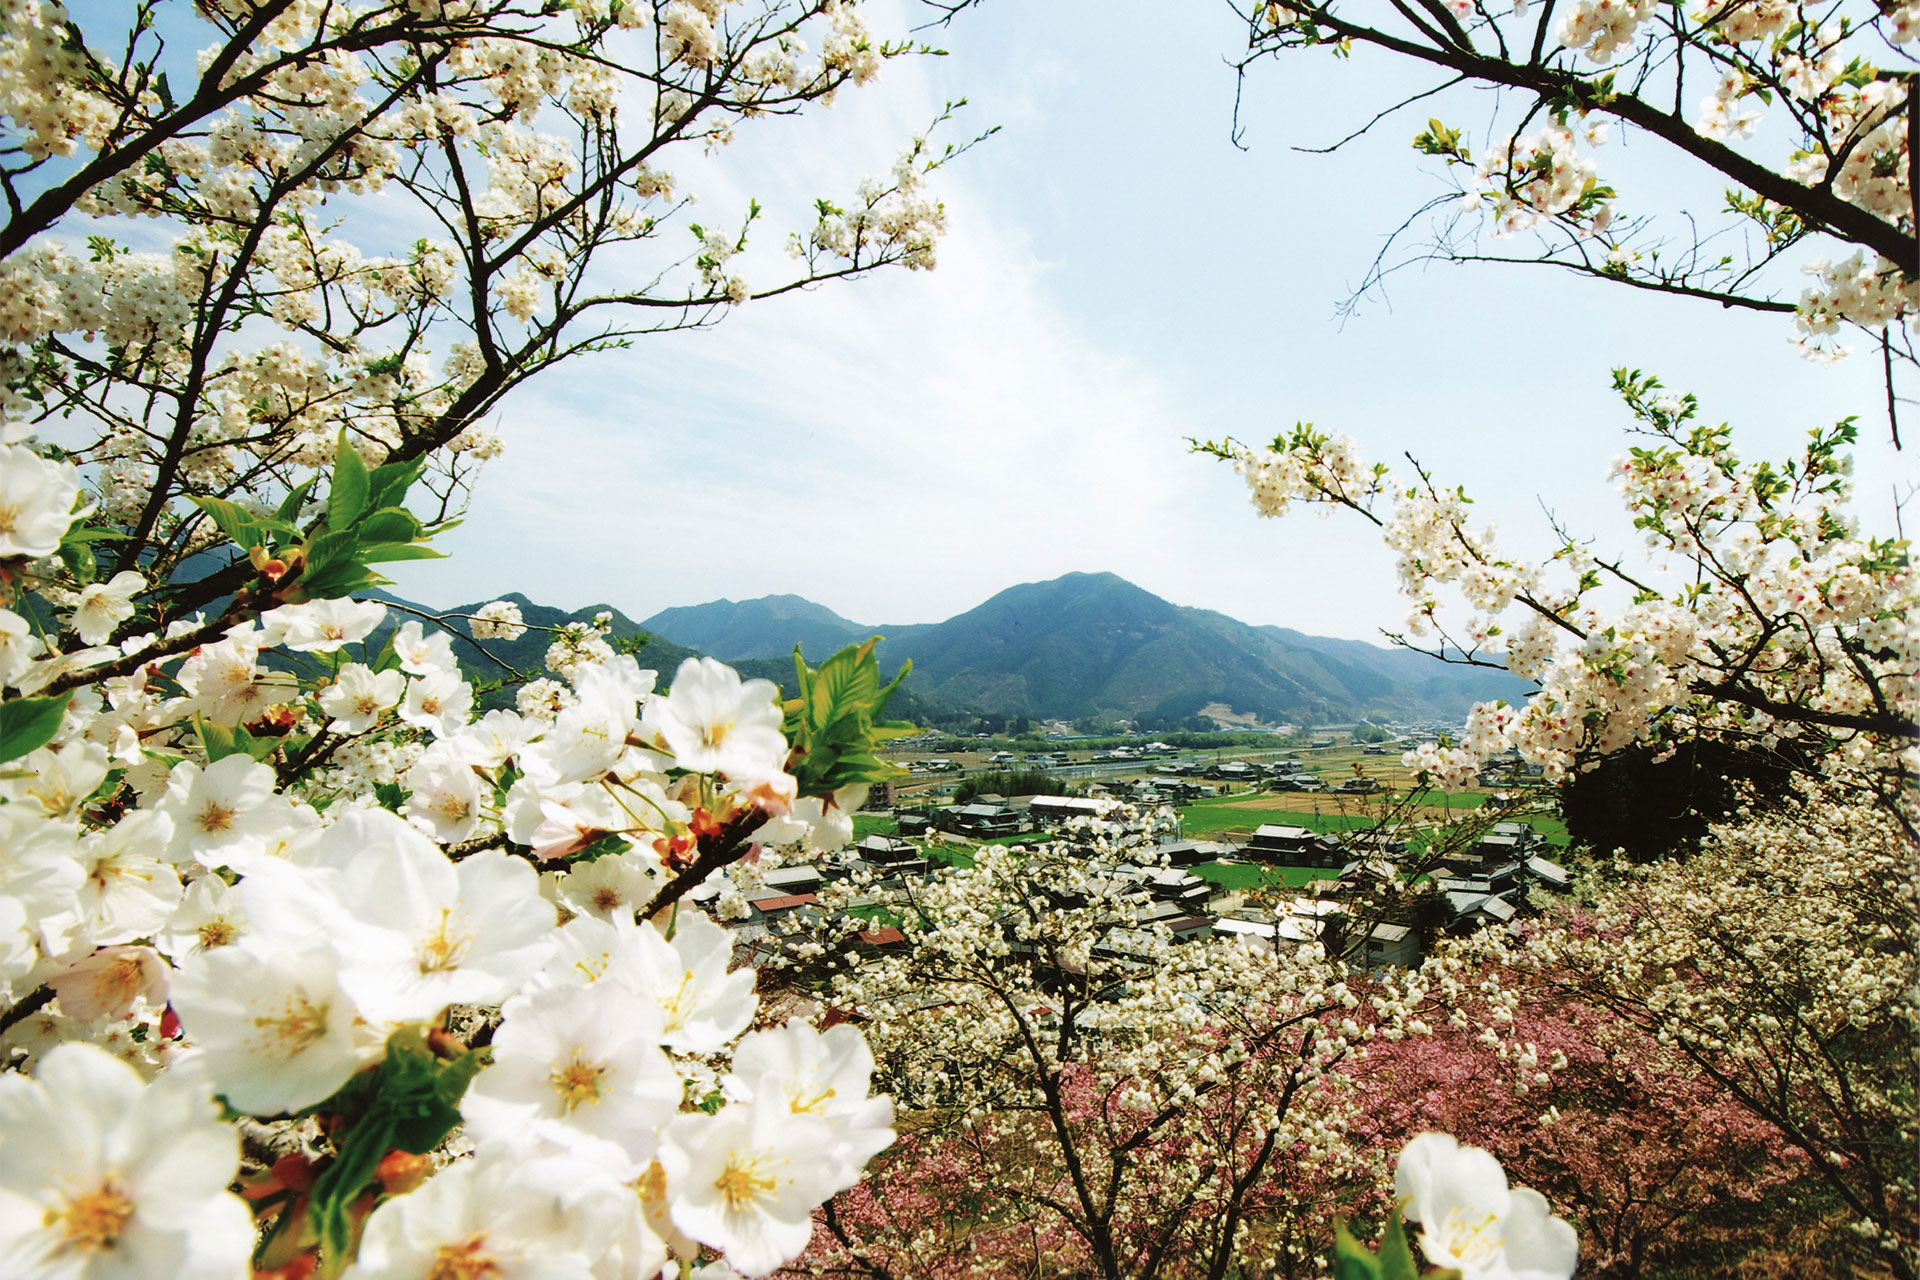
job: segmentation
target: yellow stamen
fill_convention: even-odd
[[[1446,1218],[1433,1233],[1434,1242],[1442,1251],[1466,1267],[1485,1268],[1496,1262],[1504,1251],[1504,1238],[1498,1234],[1498,1220],[1494,1214],[1457,1206],[1449,1210]]]
[[[237,935],[237,930],[231,922],[221,918],[216,918],[199,926],[197,934],[202,950],[208,950],[231,943]]]
[[[452,909],[442,909],[440,923],[436,932],[422,943],[417,954],[418,970],[422,975],[454,969],[460,965],[472,936],[450,934],[449,927]]]
[[[441,1246],[426,1274],[426,1280],[492,1280],[503,1275],[504,1271],[495,1255],[487,1249],[487,1237],[480,1235],[459,1243]]]
[[[550,1080],[561,1097],[565,1110],[570,1113],[583,1103],[598,1102],[601,1092],[600,1082],[607,1072],[606,1064],[584,1061],[579,1050],[575,1050],[566,1064],[556,1064],[550,1074]]]
[[[757,1164],[740,1165],[731,1160],[714,1184],[730,1211],[739,1212],[749,1208],[761,1194],[771,1194],[776,1188],[775,1180],[760,1173]]]
[[[115,1247],[121,1234],[134,1212],[134,1204],[109,1180],[95,1190],[70,1199],[63,1210],[48,1210],[43,1224],[50,1227],[57,1224],[61,1227],[63,1248],[85,1253],[99,1253]]]
[[[279,1017],[260,1015],[253,1019],[253,1026],[269,1033],[275,1052],[291,1058],[326,1036],[329,1005],[315,1006],[301,991],[288,995]]]

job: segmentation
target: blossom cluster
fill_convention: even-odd
[[[16,593],[0,614],[10,761],[0,786],[0,1012],[5,1079],[4,1193],[36,1208],[0,1222],[0,1255],[49,1277],[76,1259],[93,1274],[243,1276],[256,1255],[289,1266],[318,1247],[325,1266],[353,1277],[517,1267],[608,1277],[646,1277],[712,1249],[741,1275],[767,1274],[807,1246],[813,1206],[845,1187],[892,1137],[890,1103],[868,1094],[872,1060],[858,1031],[795,1020],[761,1026],[753,972],[731,967],[732,935],[693,903],[732,897],[726,869],[762,844],[823,847],[846,837],[862,785],[802,796],[776,686],[689,658],[668,689],[606,645],[566,650],[567,706],[549,715],[481,714],[448,637],[371,601],[236,599],[223,614],[142,631],[156,599],[137,572],[62,594],[53,558],[89,514],[82,473],[28,441],[0,447],[1,567]],[[247,1174],[248,1200],[232,1195],[243,1145],[213,1102],[281,1127],[317,1115],[299,1153]],[[439,1123],[381,1129],[377,1118],[419,1079],[433,1080]],[[455,1030],[489,1009],[486,1064]],[[524,626],[510,605],[481,611],[495,628]],[[360,473],[343,445],[334,489]],[[288,585],[300,574],[255,548]]]
[[[1541,686],[1522,709],[1491,703],[1474,709],[1461,742],[1428,744],[1406,758],[1446,787],[1463,786],[1486,760],[1512,749],[1557,777],[1630,744],[1702,732],[1769,749],[1788,739],[1839,738],[1829,768],[1910,771],[1915,765],[1910,728],[1920,717],[1919,589],[1903,544],[1862,536],[1848,511],[1851,423],[1815,435],[1804,455],[1783,465],[1741,460],[1726,429],[1699,425],[1693,399],[1662,394],[1657,381],[1621,372],[1616,385],[1654,444],[1634,449],[1614,467],[1624,504],[1650,555],[1645,569],[1601,562],[1584,543],[1569,541],[1549,563],[1535,564],[1502,555],[1490,530],[1471,526],[1464,492],[1440,490],[1425,474],[1408,484],[1362,464],[1350,440],[1302,427],[1266,449],[1222,445],[1262,515],[1280,514],[1295,500],[1344,506],[1367,515],[1399,557],[1400,590],[1412,601],[1411,634],[1437,634],[1458,652],[1491,654]],[[1470,615],[1453,629],[1440,621],[1442,587],[1457,593]]]
[[[1469,243],[1484,224],[1499,241],[1527,232],[1533,249],[1502,248],[1504,260],[1542,262],[1652,290],[1775,309],[1797,266],[1819,274],[1828,261],[1861,255],[1844,274],[1878,276],[1878,288],[1828,287],[1807,291],[1793,336],[1806,355],[1827,360],[1846,354],[1833,335],[1841,324],[1863,329],[1911,362],[1914,215],[1909,101],[1914,77],[1902,67],[1920,24],[1914,4],[1846,0],[1816,12],[1784,0],[1687,5],[1641,0],[1581,0],[1571,5],[1490,10],[1467,2],[1364,16],[1321,1],[1244,6],[1250,48],[1245,63],[1295,50],[1368,48],[1419,63],[1436,75],[1493,89],[1495,114],[1477,157],[1465,133],[1436,119],[1414,137],[1416,151],[1441,158],[1461,193],[1459,209],[1487,217],[1438,223],[1429,253],[1462,261],[1487,256]],[[1710,227],[1701,210],[1660,212],[1657,204],[1635,207],[1604,183],[1585,146],[1599,145],[1611,125],[1660,145],[1728,187],[1724,221]],[[1816,248],[1817,263],[1791,251],[1806,241],[1831,241]]]
[[[445,511],[455,514],[501,439],[479,424],[520,382],[559,360],[643,333],[706,322],[754,293],[737,266],[747,238],[706,233],[692,256],[665,246],[692,201],[667,168],[678,150],[723,147],[742,123],[828,104],[843,86],[865,84],[917,46],[874,36],[858,0],[789,0],[749,17],[725,0],[547,5],[518,0],[370,4],[345,24],[327,3],[208,7],[198,18],[215,41],[190,61],[169,46],[192,22],[103,33],[112,55],[87,52],[106,19],[47,0],[7,0],[0,29],[0,145],[27,165],[2,175],[15,216],[0,233],[0,429],[9,440],[54,418],[67,453],[90,469],[104,516],[127,527],[116,561],[158,583],[219,539],[188,500],[275,503],[325,466],[343,429],[367,465],[424,459]],[[930,267],[945,220],[926,178],[948,158],[921,140],[842,217],[822,212],[795,279],[763,282],[772,292],[894,265]],[[17,184],[55,159],[80,167],[32,198]],[[631,255],[613,276],[596,263],[611,251]],[[635,272],[632,253],[655,252],[655,267]],[[403,225],[428,233],[392,242]]]
[[[1154,862],[1160,815],[1117,809],[1104,819],[1078,821],[1051,842],[974,850],[972,863],[899,888],[855,881],[822,890],[822,907],[883,905],[903,940],[832,971],[832,1001],[860,1016],[891,1091],[929,1119],[902,1150],[880,1158],[861,1190],[836,1202],[841,1242],[817,1241],[812,1260],[833,1267],[851,1251],[907,1275],[1016,1274],[1035,1266],[1128,1276],[1156,1257],[1168,1275],[1203,1275],[1228,1263],[1270,1275],[1312,1266],[1325,1245],[1332,1188],[1385,1185],[1381,1153],[1347,1136],[1355,1112],[1347,1067],[1363,1058],[1376,1038],[1408,1035],[1429,995],[1417,974],[1362,980],[1312,942],[1281,947],[1226,938],[1179,942],[1162,926],[1135,923],[1145,890],[1121,868]]]
[[[1474,170],[1473,184],[1462,198],[1462,207],[1470,211],[1486,207],[1494,219],[1497,235],[1510,235],[1537,227],[1545,220],[1561,219],[1588,236],[1605,231],[1612,221],[1611,189],[1600,185],[1595,161],[1577,152],[1575,131],[1566,125],[1554,122],[1536,134],[1498,139],[1482,154]],[[1589,143],[1604,139],[1604,130],[1597,121],[1583,130]]]

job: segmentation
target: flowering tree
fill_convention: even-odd
[[[1427,745],[1407,758],[1447,785],[1459,786],[1492,756],[1513,748],[1559,777],[1630,744],[1708,736],[1763,750],[1790,740],[1807,748],[1793,758],[1905,808],[1920,697],[1916,583],[1905,542],[1861,534],[1849,512],[1851,420],[1814,433],[1802,457],[1778,463],[1742,461],[1725,426],[1704,425],[1693,397],[1667,394],[1654,379],[1619,370],[1614,379],[1645,440],[1614,468],[1629,515],[1655,554],[1648,565],[1600,554],[1570,534],[1550,562],[1534,563],[1502,553],[1488,529],[1474,527],[1465,490],[1446,488],[1423,470],[1404,478],[1362,460],[1350,439],[1303,424],[1262,450],[1228,442],[1202,446],[1237,466],[1262,514],[1277,517],[1298,500],[1347,508],[1374,524],[1396,552],[1413,635],[1437,635],[1452,659],[1506,667],[1541,684],[1524,709],[1489,702],[1475,706],[1459,743]],[[1442,618],[1445,591],[1455,591],[1470,612],[1464,622]]]
[[[1475,936],[1465,962],[1509,1011],[1558,1006],[1592,1011],[1582,1024],[1588,1044],[1621,1034],[1655,1042],[1647,1062],[1673,1057],[1706,1093],[1696,1123],[1729,1106],[1760,1122],[1843,1206],[1848,1236],[1870,1265],[1903,1277],[1920,1274],[1920,1235],[1915,1235],[1920,1113],[1913,1086],[1913,1048],[1920,1031],[1915,958],[1920,942],[1910,835],[1885,807],[1827,793],[1797,812],[1774,812],[1718,825],[1694,858],[1636,870],[1600,894],[1591,914],[1551,925],[1519,941],[1492,931]],[[1520,1063],[1532,1031],[1523,1012],[1487,1037],[1504,1062]],[[1417,1123],[1445,1123],[1443,1115],[1418,1117]]]
[[[0,232],[0,374],[8,423],[56,422],[65,454],[86,465],[116,537],[106,563],[145,576],[165,618],[231,595],[252,576],[245,564],[169,583],[175,565],[219,539],[211,514],[183,498],[290,504],[296,524],[319,494],[306,485],[343,430],[367,463],[425,461],[443,510],[498,442],[477,425],[524,379],[567,358],[663,330],[712,323],[731,305],[890,265],[930,266],[943,215],[922,180],[945,157],[920,140],[854,198],[820,199],[790,243],[797,265],[788,278],[749,285],[735,264],[762,212],[755,202],[695,223],[669,168],[678,154],[724,146],[741,126],[822,105],[916,47],[872,38],[855,3],[804,0],[749,9],[715,0],[551,6],[515,0],[340,7],[312,0],[206,6],[198,29],[156,4],[141,4],[124,32],[84,31],[59,4],[14,0],[6,7],[0,179],[9,217]],[[194,64],[166,46],[205,33],[214,39]]]
[[[1688,6],[1673,0],[1590,0],[1505,7],[1464,0],[1420,0],[1365,14],[1349,4],[1310,2],[1236,5],[1250,32],[1241,75],[1260,62],[1321,48],[1343,57],[1357,50],[1411,61],[1432,72],[1435,87],[1382,110],[1360,132],[1402,109],[1465,83],[1497,91],[1496,123],[1477,148],[1459,128],[1431,119],[1413,146],[1444,163],[1457,191],[1431,205],[1454,210],[1419,256],[1542,263],[1644,289],[1792,316],[1799,341],[1810,353],[1837,355],[1836,334],[1848,325],[1866,331],[1885,361],[1890,429],[1899,443],[1893,368],[1916,361],[1911,319],[1919,309],[1909,115],[1920,10],[1906,0],[1809,6],[1786,0],[1737,0]],[[1719,222],[1691,209],[1679,234],[1673,212],[1641,214],[1607,180],[1595,155],[1611,127],[1656,140],[1671,154],[1729,184]],[[1779,267],[1798,263],[1813,282],[1795,300],[1784,296]],[[1367,284],[1394,268],[1383,254]],[[1521,235],[1531,246],[1517,251],[1498,247]],[[1481,227],[1491,227],[1495,247],[1480,241]]]
[[[1545,1193],[1579,1228],[1584,1263],[1595,1274],[1624,1277],[1683,1272],[1709,1258],[1778,1257],[1783,1238],[1782,1202],[1805,1187],[1809,1166],[1778,1129],[1726,1094],[1680,1052],[1637,1025],[1562,989],[1476,959],[1463,972],[1489,972],[1515,1000],[1494,1002],[1508,1020],[1496,1021],[1485,1004],[1463,1001],[1457,1024],[1436,1024],[1429,1035],[1374,1042],[1366,1059],[1347,1069],[1361,1089],[1350,1133],[1355,1142],[1387,1149],[1426,1129],[1438,1129],[1487,1148],[1514,1174]],[[1551,926],[1578,933],[1592,928],[1590,918],[1578,913]]]
[[[732,913],[758,847],[830,848],[882,765],[884,688],[869,647],[797,672],[793,699],[709,661],[688,661],[665,690],[589,626],[559,634],[518,709],[479,716],[447,635],[410,622],[369,644],[387,609],[357,600],[386,563],[424,556],[497,441],[474,425],[523,380],[569,357],[662,329],[709,323],[743,300],[890,265],[930,266],[941,214],[920,184],[943,157],[914,142],[887,178],[810,210],[790,277],[750,288],[736,269],[758,206],[733,211],[727,231],[694,224],[666,166],[678,152],[723,146],[737,126],[818,106],[911,49],[869,37],[856,3],[452,3],[139,5],[111,38],[51,2],[7,0],[0,33],[0,801],[0,1270],[11,1276],[649,1276],[715,1252],[709,1275],[766,1273],[805,1247],[812,1210],[891,1139],[889,1103],[870,1096],[859,1034],[766,1018],[713,913]],[[498,603],[470,619],[476,640],[518,635],[518,611]],[[211,34],[196,63],[168,45]]]
[[[0,824],[0,1020],[12,1074],[0,1076],[0,1193],[11,1206],[0,1236],[9,1274],[247,1275],[474,1275],[531,1267],[544,1273],[647,1277],[710,1246],[742,1274],[764,1274],[806,1246],[812,1205],[856,1180],[866,1159],[891,1139],[889,1103],[868,1097],[865,1048],[850,1027],[821,1033],[802,1021],[755,1031],[754,975],[729,968],[731,936],[691,904],[690,893],[728,907],[723,871],[762,843],[822,846],[847,837],[846,809],[883,770],[872,753],[883,689],[869,647],[805,670],[792,703],[708,659],[688,659],[668,692],[600,641],[557,646],[568,682],[545,705],[468,720],[472,699],[445,638],[407,623],[377,655],[348,656],[384,615],[382,605],[325,598],[273,608],[174,660],[153,635],[127,642],[140,667],[69,696],[9,698]],[[19,642],[8,659],[10,684],[73,659]],[[278,648],[319,677],[263,671],[261,651]],[[352,488],[356,455],[343,444],[331,478],[334,497]],[[73,469],[13,449],[4,465]],[[427,1180],[440,1160],[464,1148],[476,1154]],[[246,1139],[245,1201],[227,1191],[238,1173]]]
[[[1376,1153],[1345,1138],[1353,1103],[1339,1068],[1377,1034],[1406,1035],[1425,990],[1409,975],[1368,987],[1313,946],[1281,949],[1226,940],[1181,943],[1134,920],[1144,893],[1117,878],[1116,862],[1153,855],[1152,821],[1124,813],[1041,849],[981,847],[976,863],[888,899],[906,942],[837,976],[830,998],[863,1019],[883,1080],[916,1122],[903,1147],[877,1163],[872,1178],[828,1204],[810,1264],[833,1274],[888,1276],[1079,1274],[1120,1277],[1318,1274],[1336,1215],[1365,1199],[1381,1166]]]

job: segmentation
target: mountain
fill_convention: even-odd
[[[510,669],[534,677],[549,676],[543,661],[552,638],[543,628],[556,628],[568,622],[587,622],[603,611],[610,615],[609,639],[632,652],[641,667],[657,671],[657,689],[668,690],[682,661],[705,653],[729,661],[744,679],[770,679],[790,697],[795,689],[791,639],[775,649],[778,657],[733,659],[665,638],[647,624],[636,623],[622,612],[602,603],[571,611],[538,604],[517,591],[497,598],[516,604],[530,629],[517,640],[474,642],[464,615],[474,614],[484,601],[432,611],[377,588],[362,595],[396,606],[368,639],[369,651],[377,652],[393,630],[414,616],[406,609],[446,616],[440,625],[453,635],[453,648],[469,679],[485,682],[507,678]],[[902,686],[888,703],[887,715],[920,723],[947,721],[962,711],[926,697],[919,691]],[[516,685],[482,694],[482,706],[512,707]],[[832,618],[831,613],[796,597],[786,598]],[[845,645],[836,641],[822,654],[808,653],[814,662]],[[862,641],[874,633],[854,628]]]
[[[453,650],[470,678],[485,681],[507,677],[509,670],[545,676],[544,657],[553,637],[539,628],[556,628],[568,622],[588,622],[601,612],[610,613],[610,640],[638,642],[634,653],[641,666],[660,671],[660,685],[665,688],[680,663],[695,652],[649,631],[618,610],[604,604],[592,605],[571,612],[536,603],[518,592],[496,597],[516,604],[529,628],[519,639],[474,641],[464,615],[471,615],[487,602],[475,602],[444,611],[425,609],[389,592],[375,589],[364,593],[364,597],[404,607],[390,610],[368,643],[376,651],[390,632],[414,616],[403,608],[448,615],[441,624],[453,637]],[[488,705],[511,705],[511,693],[503,700],[495,697]]]
[[[1524,697],[1528,683],[1505,673],[1439,663],[1414,653],[1272,627],[1254,627],[1216,612],[1176,606],[1110,573],[1074,573],[1051,581],[1013,586],[966,613],[936,624],[860,627],[819,606],[788,596],[663,611],[644,625],[669,639],[718,654],[790,653],[795,642],[826,649],[878,633],[885,637],[879,655],[888,670],[909,658],[916,664],[906,687],[919,697],[988,714],[1071,719],[1104,715],[1181,721],[1217,704],[1270,722],[1333,723],[1363,718],[1458,717],[1477,699]]]
[[[725,600],[664,610],[640,624],[645,629],[728,662],[758,659],[789,658],[796,643],[801,646],[805,657],[816,663],[846,645],[868,639],[874,632],[840,616],[825,607],[794,595],[777,595],[739,602]]]

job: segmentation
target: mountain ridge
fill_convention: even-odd
[[[1016,584],[944,622],[866,627],[792,594],[679,607],[657,613],[639,625],[669,641],[701,648],[720,657],[789,654],[797,642],[814,662],[833,648],[880,634],[882,664],[890,669],[912,659],[911,688],[934,701],[995,715],[1075,719],[1106,716],[1178,722],[1216,704],[1272,722],[1330,723],[1370,717],[1458,716],[1477,699],[1524,696],[1528,683],[1509,674],[1442,664],[1415,653],[1270,626],[1252,626],[1215,611],[1176,605],[1110,573],[1072,573],[1044,582]]]

